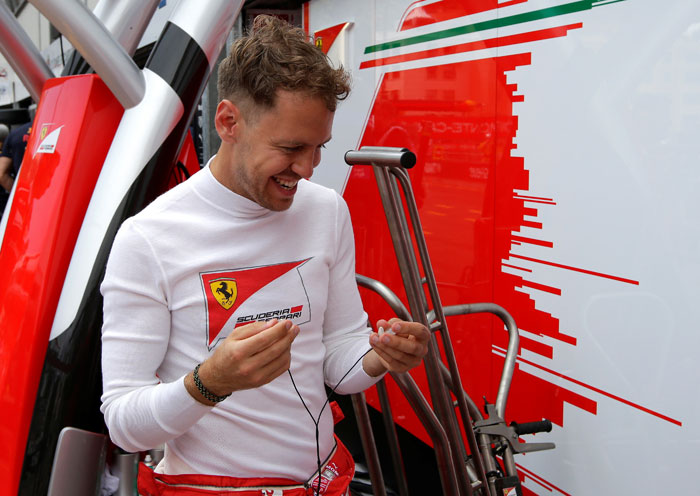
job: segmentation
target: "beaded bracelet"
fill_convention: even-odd
[[[214,403],[218,403],[224,400],[229,397],[231,393],[221,396],[218,396],[214,394],[205,387],[202,383],[198,373],[201,363],[195,367],[193,374],[194,382],[198,390],[204,398]]]

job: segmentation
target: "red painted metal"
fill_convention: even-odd
[[[184,165],[190,175],[195,173],[201,169],[191,132],[187,132],[178,160],[180,162]]]
[[[534,221],[541,205],[556,205],[554,199],[520,194],[529,190],[529,173],[522,158],[514,155],[518,119],[513,106],[525,98],[509,80],[509,73],[531,64],[531,54],[527,52],[496,56],[479,50],[509,45],[513,46],[567,36],[584,26],[581,22],[421,50],[382,55],[360,62],[360,70],[392,65],[393,72],[384,72],[359,145],[408,147],[417,154],[418,164],[410,173],[443,304],[495,302],[511,312],[521,330],[575,347],[578,341],[561,328],[559,320],[536,306],[535,301],[523,288],[533,288],[557,296],[562,294],[562,289],[535,282],[531,270],[504,263],[523,260],[636,285],[638,281],[511,253],[513,246],[530,245],[553,248],[553,241],[525,235],[525,228],[542,229],[543,223]],[[513,379],[506,419],[546,418],[563,427],[565,403],[592,414],[597,413],[597,398],[581,391],[579,386],[679,426],[678,420],[522,358],[521,354]],[[375,218],[382,209],[373,175],[370,168],[353,168],[344,193],[354,222],[357,254],[357,272],[388,284],[406,302],[386,225]],[[476,401],[485,395],[490,402],[494,402],[508,338],[501,322],[488,315],[448,318],[451,334],[464,385]],[[414,28],[522,2],[443,0],[426,4],[412,4],[401,29]],[[399,424],[428,443],[429,437],[394,384],[388,384],[395,418]],[[375,295],[362,289],[363,301],[372,321],[392,315],[390,308]],[[523,335],[519,349],[552,360],[554,347]],[[471,52],[477,60],[446,62],[436,58]],[[418,384],[427,393],[424,371],[411,371]],[[380,408],[375,392],[366,394],[371,405]],[[409,62],[427,65],[408,69],[399,65]],[[505,265],[521,270],[521,275],[502,270]],[[552,381],[539,377],[542,373],[552,373]]]
[[[97,75],[84,75],[49,80],[44,87],[17,184],[0,255],[0,334],[0,383],[3,387],[0,402],[3,420],[0,424],[0,441],[4,454],[0,470],[0,496],[16,496],[34,403],[55,311],[78,234],[98,176],[123,112],[122,107]],[[52,153],[36,153],[43,139],[60,128],[60,133]]]
[[[400,31],[428,25],[444,21],[508,6],[526,2],[528,0],[511,0],[506,2],[495,0],[473,0],[466,2],[463,0],[440,0],[436,2],[420,5],[414,8],[409,7],[408,12],[400,28]],[[419,2],[414,2],[413,6]]]
[[[535,301],[520,288],[533,283],[520,276],[501,272],[501,261],[508,259],[512,244],[525,239],[517,233],[536,209],[525,206],[526,199],[516,197],[514,191],[528,191],[529,177],[522,158],[511,155],[518,123],[512,104],[520,99],[516,86],[508,83],[506,73],[530,62],[530,55],[526,53],[395,72],[385,74],[373,105],[360,145],[404,146],[414,150],[419,164],[409,172],[414,189],[443,304],[496,302],[511,312],[521,328],[569,342],[568,336],[560,332],[558,320],[535,307]],[[379,222],[365,222],[382,209],[371,169],[354,168],[344,192],[355,224],[358,273],[383,281],[394,289],[403,287],[385,225]],[[505,350],[508,335],[493,316],[452,317],[449,323],[464,386],[478,399],[483,395],[494,401],[504,358],[493,352],[493,345]],[[594,401],[518,370],[514,376],[512,406],[507,413],[509,418],[540,418],[544,416],[561,425],[564,403],[570,403],[590,412],[596,406]],[[399,423],[428,443],[427,436],[405,401],[389,384],[389,389]],[[363,292],[365,305],[372,320],[390,315],[388,308],[374,296]],[[530,339],[521,339],[521,348],[551,358],[552,349]],[[426,390],[423,371],[412,373],[420,386]],[[371,404],[379,406],[371,392],[368,397]],[[525,391],[529,398],[515,398]]]
[[[187,172],[186,173],[177,166],[173,168],[168,185],[168,189],[169,189],[184,181],[189,177],[201,169],[191,132],[186,133],[184,141],[178,158],[178,162],[183,165]]]

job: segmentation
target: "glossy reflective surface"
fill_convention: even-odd
[[[342,151],[364,145],[406,146],[417,152],[419,164],[410,172],[444,304],[486,301],[498,302],[513,315],[521,331],[521,348],[506,415],[509,420],[525,421],[547,417],[556,424],[553,432],[535,440],[557,442],[557,450],[516,458],[526,494],[602,494],[678,490],[693,484],[688,478],[667,478],[681,463],[689,474],[700,430],[693,414],[700,406],[687,387],[700,378],[694,352],[699,345],[693,301],[700,297],[699,286],[696,159],[700,150],[695,125],[699,118],[700,72],[697,65],[700,5],[691,1],[676,2],[661,13],[653,2],[439,1],[435,2],[367,1],[339,12],[329,8],[329,1],[317,0],[310,5],[311,27],[315,32],[342,22],[354,22],[346,47],[356,84],[352,104],[339,107],[334,135],[348,145]],[[371,169],[353,169],[343,186],[356,229],[358,272],[388,283],[395,292],[403,292]],[[479,404],[484,393],[492,402],[504,355],[505,334],[499,321],[484,316],[449,319],[466,388]],[[404,402],[394,394],[396,420],[425,440],[425,434]],[[374,295],[364,294],[373,320],[390,312]],[[673,462],[664,453],[671,444],[677,456]],[[336,166],[331,158],[320,168]]]
[[[123,109],[99,78],[93,75],[53,79],[46,83],[16,187],[0,256],[3,277],[0,281],[0,320],[2,324],[0,354],[0,380],[4,391],[0,398],[0,409],[4,412],[0,430],[0,442],[4,447],[7,461],[0,464],[0,479],[7,482],[19,478],[31,418],[54,313],[72,251],[95,183]],[[63,101],[70,101],[72,105],[62,105]]]

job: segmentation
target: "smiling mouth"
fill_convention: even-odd
[[[284,189],[287,190],[292,190],[297,185],[298,181],[299,180],[286,180],[276,177],[272,177],[273,180],[280,186]]]

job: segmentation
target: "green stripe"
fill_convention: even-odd
[[[613,3],[617,3],[625,1],[626,0],[594,0],[593,4],[594,3],[593,7],[599,7],[608,5]],[[601,2],[605,2],[606,3],[601,3]]]
[[[593,3],[598,3],[606,0],[583,0],[526,13],[491,20],[445,30],[379,44],[366,47],[364,53],[366,54],[414,44],[446,38],[470,33],[528,22],[572,13],[591,9]]]

